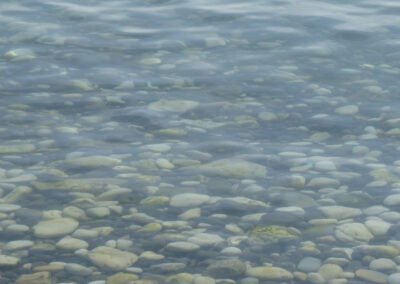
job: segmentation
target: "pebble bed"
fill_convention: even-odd
[[[227,12],[195,2],[191,8],[178,1],[149,1],[130,9],[124,1],[99,1],[94,7],[73,1],[45,1],[26,8],[25,1],[15,1],[10,6],[0,3],[0,8],[11,13],[15,18],[0,17],[0,22],[10,28],[7,33],[0,31],[0,160],[0,284],[362,284],[367,283],[400,284],[400,119],[398,91],[398,40],[390,40],[396,33],[390,29],[398,22],[388,14],[383,27],[373,21],[375,10],[367,5],[337,11],[326,3],[313,6],[311,0],[296,5],[288,1],[260,5],[257,1],[225,3]],[[314,33],[313,16],[308,5],[348,22],[336,25],[320,15],[328,28]],[[370,31],[348,29],[360,20],[352,9],[370,16]],[[158,31],[160,23],[178,25],[183,40],[174,39],[167,29]],[[43,18],[35,25],[23,21],[31,9]],[[277,24],[267,35],[258,25]],[[189,23],[199,30],[196,35],[182,27]],[[349,61],[343,59],[355,47],[359,52]],[[304,18],[287,23],[298,10]],[[205,21],[214,26],[215,30],[200,30]],[[378,30],[389,40],[379,42]],[[272,20],[257,17],[270,15]],[[381,58],[383,48],[387,55]]]

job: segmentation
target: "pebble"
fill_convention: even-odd
[[[117,271],[123,270],[135,263],[138,258],[135,254],[104,246],[100,246],[88,252],[88,257],[91,262],[99,267]]]
[[[111,214],[109,208],[105,207],[93,207],[95,208],[90,208],[86,210],[87,215],[94,218],[104,218],[110,215]]]
[[[69,273],[75,275],[84,276],[88,276],[92,274],[93,272],[91,269],[84,266],[80,264],[74,263],[66,263],[65,266],[65,270]]]
[[[340,225],[336,227],[335,236],[340,240],[344,242],[349,241],[355,241],[368,242],[374,237],[364,224],[360,223],[346,223]]]
[[[321,266],[318,272],[326,281],[329,281],[338,277],[343,271],[343,270],[339,265],[335,264],[325,264]]]
[[[297,269],[300,271],[308,273],[311,272],[317,272],[319,269],[321,265],[321,263],[320,259],[313,257],[306,257],[302,259],[301,260],[297,266]]]
[[[71,233],[77,229],[79,225],[79,222],[73,219],[69,218],[59,218],[57,219],[53,219],[42,221],[33,227],[34,233],[36,237],[43,238],[50,238],[63,236]]]
[[[56,247],[60,249],[69,250],[73,250],[84,249],[88,248],[89,244],[86,241],[75,238],[68,236],[67,236],[63,238],[56,243]]]
[[[400,282],[400,273],[394,273],[390,275],[389,275],[387,279],[388,280],[388,284],[399,284]]]
[[[16,257],[0,254],[0,267],[16,266],[20,261],[20,259]]]
[[[333,205],[335,206],[323,206],[319,207],[319,209],[326,217],[331,218],[338,219],[338,220],[351,218],[356,217],[362,214],[362,212],[360,209],[356,208],[346,207]]]
[[[382,271],[391,271],[396,269],[397,265],[393,260],[385,258],[380,258],[378,259],[372,260],[369,265],[369,267],[371,270]]]
[[[170,200],[170,206],[175,207],[194,207],[199,206],[206,203],[210,200],[210,196],[204,194],[190,193],[181,193],[183,194],[178,194],[173,196]]]
[[[112,167],[121,164],[121,160],[105,156],[101,156],[100,155],[96,156],[91,156],[72,158],[68,159],[65,161],[67,165],[77,167],[91,168],[108,167]]]
[[[214,234],[206,233],[200,233],[187,239],[189,240],[188,241],[196,244],[202,247],[213,246],[224,241],[224,239],[218,235]]]
[[[192,252],[196,251],[200,249],[200,246],[196,244],[189,242],[179,241],[177,242],[172,242],[166,245],[165,249],[172,252],[179,252],[183,253]]]
[[[365,226],[371,231],[374,236],[382,236],[386,235],[392,224],[391,224],[380,219],[370,219],[372,220],[368,220],[365,222]]]
[[[264,280],[272,280],[276,281],[291,280],[293,279],[293,274],[288,271],[282,268],[276,267],[262,266],[260,267],[253,267],[249,268],[246,272],[247,276],[249,276]]]
[[[213,262],[207,267],[206,272],[207,274],[216,278],[236,278],[241,276],[245,274],[246,270],[246,264],[240,260],[239,259],[231,258],[233,259],[228,259],[218,260]]]
[[[357,277],[363,280],[373,282],[371,283],[386,284],[387,282],[387,276],[383,273],[371,270],[363,269],[358,269],[355,273]]]
[[[255,163],[240,159],[221,159],[205,164],[197,166],[193,166],[193,169],[201,171],[208,174],[213,175],[224,177],[236,178],[243,179],[252,179],[265,178],[267,174],[267,170],[265,166]],[[189,170],[192,167],[188,167]]]
[[[389,206],[395,206],[400,205],[400,194],[394,194],[387,196],[384,200],[384,202],[383,200],[384,205]]]
[[[339,107],[335,109],[335,112],[344,115],[353,115],[357,113],[359,109],[358,106],[354,105],[347,105],[345,106]]]
[[[48,272],[36,272],[38,273],[28,274],[24,274],[18,277],[18,278],[15,283],[16,284],[50,284],[54,283],[51,278],[51,274]]]
[[[9,251],[20,250],[28,248],[34,245],[34,242],[29,240],[18,240],[14,241],[11,241],[6,244],[3,249]]]

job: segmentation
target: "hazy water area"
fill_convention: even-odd
[[[0,2],[0,284],[337,284],[400,283],[400,8],[400,1],[268,0],[163,0],[132,1],[124,0],[12,0]]]

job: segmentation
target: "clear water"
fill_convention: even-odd
[[[331,277],[345,283],[370,283],[372,275],[395,283],[399,251],[399,215],[400,162],[398,158],[400,129],[399,98],[400,1],[252,1],[199,0],[195,1],[32,1],[14,0],[0,3],[0,255],[1,283],[32,283],[34,277],[43,277],[40,283],[120,283],[177,283],[287,283],[318,283],[315,277],[329,278],[320,266],[330,262],[349,274],[338,273]],[[138,256],[119,267],[94,260],[95,248],[106,246]],[[393,262],[390,268],[377,268],[371,261],[380,257]],[[68,236],[85,241],[69,247],[58,241]],[[124,282],[113,282],[112,275],[121,271],[129,274]],[[280,277],[265,269],[265,265],[285,269]],[[394,253],[384,253],[376,245],[386,246]],[[315,258],[311,269],[309,256]],[[51,228],[39,233],[47,224]]]

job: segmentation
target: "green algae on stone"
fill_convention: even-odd
[[[282,226],[273,225],[269,226],[263,226],[259,225],[250,231],[250,237],[258,238],[263,239],[270,239],[274,240],[287,239],[297,239],[300,235],[289,228]]]
[[[177,274],[170,276],[166,279],[166,283],[169,284],[191,284],[193,281],[193,277],[191,274],[187,273],[180,273],[178,274]]]

